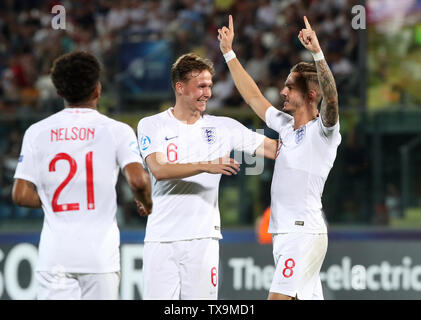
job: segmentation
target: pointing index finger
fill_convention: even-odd
[[[233,20],[232,15],[229,15],[229,30],[233,32],[234,30]]]
[[[312,29],[308,21],[306,16],[304,16],[304,21],[306,28],[307,29],[312,30]]]

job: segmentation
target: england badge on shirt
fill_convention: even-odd
[[[216,140],[216,128],[214,127],[203,127],[202,130],[202,135],[205,140],[208,144],[213,144]]]
[[[297,128],[295,139],[296,144],[298,144],[304,139],[306,131],[306,126],[304,126],[302,127],[298,129]]]

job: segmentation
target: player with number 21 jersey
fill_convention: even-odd
[[[116,195],[115,188],[119,167],[124,168],[129,162],[140,162],[134,131],[127,125],[111,119],[92,109],[67,108],[31,126],[25,133],[20,160],[14,178],[25,179],[35,184],[43,206],[45,218],[40,241],[38,270],[49,271],[55,268],[61,268],[68,272],[89,273],[93,272],[104,273],[120,270],[119,251],[119,233],[115,216],[116,209]],[[111,157],[110,149],[115,149],[116,157]]]

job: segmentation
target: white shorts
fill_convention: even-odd
[[[53,273],[49,272],[37,271],[36,273],[37,285],[37,299],[40,300],[118,300],[120,277],[120,272],[104,273],[92,273],[88,274],[59,272]]]
[[[322,300],[323,296],[322,287],[319,273],[326,254],[328,241],[327,234],[284,233],[286,234],[273,234],[273,252],[275,263],[275,272],[271,287],[270,292],[278,293],[304,300]]]
[[[218,291],[219,245],[218,239],[205,238],[203,239],[198,239],[168,242],[145,242],[144,248],[143,265],[143,275],[144,279],[143,292],[143,299],[148,300],[196,300],[203,299],[216,300]]]

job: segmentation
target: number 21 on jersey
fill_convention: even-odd
[[[49,172],[56,172],[56,162],[63,160],[68,162],[70,167],[68,175],[65,179],[58,187],[55,191],[53,196],[52,203],[52,208],[54,212],[75,211],[80,209],[79,203],[58,204],[58,199],[60,194],[67,185],[74,177],[77,171],[78,167],[75,159],[66,153],[59,153],[49,162]],[[86,178],[87,204],[87,210],[94,210],[95,208],[94,188],[93,179],[93,152],[91,151],[86,154],[85,158]]]

